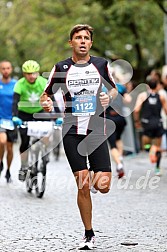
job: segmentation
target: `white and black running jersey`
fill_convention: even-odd
[[[73,62],[72,58],[69,58],[56,64],[53,68],[50,74],[47,87],[45,91],[49,96],[57,92],[58,89],[61,88],[64,94],[65,102],[65,116],[64,125],[65,131],[71,134],[77,134],[86,135],[91,132],[94,134],[105,134],[105,118],[100,117],[104,110],[100,103],[99,96],[102,89],[102,83],[106,86],[108,90],[115,88],[115,84],[110,72],[109,67],[108,61],[103,58],[91,56],[89,61],[84,64],[77,64]]]
[[[156,119],[160,120],[161,118],[161,113],[162,105],[160,99],[159,94],[155,93],[151,93],[145,101],[143,102],[142,107],[141,115],[141,119],[144,123],[144,121],[150,121],[153,117],[153,120],[157,120]]]

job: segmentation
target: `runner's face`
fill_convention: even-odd
[[[78,32],[73,34],[72,40],[69,41],[69,43],[73,50],[73,55],[79,57],[84,57],[88,55],[89,53],[89,51],[92,45],[91,36],[89,32],[90,31],[84,30],[82,30]]]
[[[37,72],[35,73],[24,73],[24,77],[26,78],[28,82],[32,84],[35,83],[36,80],[39,75],[39,73]]]
[[[4,62],[0,64],[0,71],[3,77],[3,78],[8,79],[10,76],[12,72],[12,67],[10,63],[11,62]]]

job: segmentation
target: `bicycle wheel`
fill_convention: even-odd
[[[47,160],[45,156],[43,157],[38,158],[37,167],[37,174],[36,178],[34,182],[35,185],[36,195],[38,198],[42,198],[45,191],[46,185],[46,170]],[[40,156],[41,152],[39,155]]]
[[[37,153],[38,149],[36,152],[36,149],[29,148],[28,154],[28,158],[29,168],[28,168],[25,180],[26,184],[26,188],[28,193],[31,193],[33,189],[36,185],[37,169],[37,162],[35,162],[37,159],[38,151]],[[36,139],[31,142],[30,146],[35,143],[36,143],[37,140]]]
[[[25,183],[26,181],[26,188],[28,193],[32,193],[31,192],[33,188],[33,181],[34,181],[33,177],[34,177],[32,173],[31,174],[31,169],[28,169],[26,176]]]
[[[57,161],[59,160],[60,152],[60,144],[59,144],[53,149],[53,153]]]

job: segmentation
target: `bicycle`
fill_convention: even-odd
[[[29,122],[25,122],[19,127],[26,128],[27,128],[27,133],[30,137],[30,142],[28,152],[28,166],[24,172],[26,173],[25,178],[26,188],[28,193],[32,192],[33,188],[35,189],[36,195],[38,198],[42,198],[44,194],[46,186],[46,180],[47,164],[49,161],[49,155],[47,150],[47,146],[50,142],[51,141],[51,137],[54,127],[54,123],[51,121],[27,121]],[[21,171],[18,176],[22,176]]]

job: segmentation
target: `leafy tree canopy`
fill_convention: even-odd
[[[14,1],[0,0],[0,23],[1,21],[0,31],[1,35],[0,40],[1,47],[0,54],[0,60],[5,59],[10,59],[15,67],[20,67],[26,59],[35,59],[40,63],[42,71],[49,71],[54,63],[71,55],[71,51],[68,44],[69,32],[72,26],[78,23],[88,23],[94,27],[94,41],[91,53],[99,56],[106,57],[110,60],[119,59],[123,59],[128,61],[132,65],[134,69],[144,70],[148,68],[159,67],[164,64],[164,17],[166,8],[163,0],[67,0],[56,0],[58,1],[47,0],[43,1],[39,0],[12,0]]]

